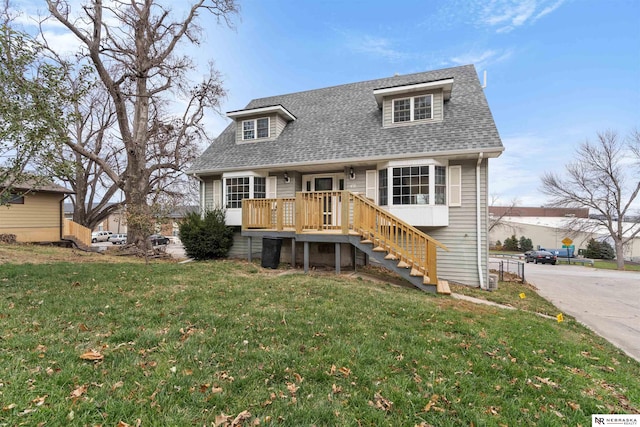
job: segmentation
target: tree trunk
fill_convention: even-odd
[[[622,239],[616,239],[615,244],[616,259],[617,267],[618,270],[624,270],[625,268],[624,257],[624,245]]]

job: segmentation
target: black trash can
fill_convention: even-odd
[[[277,269],[280,261],[280,257],[282,244],[282,239],[278,238],[264,237],[262,241],[262,254],[261,267],[266,268]]]

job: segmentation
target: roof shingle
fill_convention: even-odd
[[[288,124],[277,139],[236,145],[236,125],[233,121],[211,144],[188,171],[194,173],[219,172],[244,168],[251,169],[316,163],[330,163],[344,160],[389,159],[412,156],[442,155],[448,152],[501,152],[503,147],[474,66],[464,66],[380,79],[252,100],[245,109],[250,109],[281,104],[297,118]],[[382,128],[382,112],[377,104],[373,93],[374,89],[421,83],[454,78],[451,99],[444,104],[444,117],[442,121],[389,128]]]

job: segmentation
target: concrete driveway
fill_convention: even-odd
[[[590,267],[540,264],[525,264],[525,276],[527,281],[537,287],[541,295],[550,301],[566,314],[572,316],[640,362],[640,272],[634,272],[594,269]]]

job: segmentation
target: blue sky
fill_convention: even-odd
[[[244,108],[250,99],[390,76],[396,73],[404,74],[474,63],[480,77],[487,70],[488,84],[485,93],[506,149],[502,156],[490,162],[490,193],[504,204],[517,197],[521,205],[539,206],[545,203],[545,196],[539,192],[541,174],[546,171],[561,171],[571,158],[577,144],[596,137],[598,131],[614,129],[623,136],[635,127],[640,127],[640,0],[532,0],[372,1],[245,0],[241,4],[241,12],[234,31],[206,22],[207,39],[198,54],[213,59],[223,76],[229,94],[222,107],[223,112]],[[215,135],[226,126],[227,119],[209,116],[210,128]]]
[[[391,76],[474,63],[480,77],[487,70],[488,84],[485,93],[506,149],[501,157],[490,161],[490,195],[507,205],[516,198],[521,206],[538,206],[545,203],[545,196],[539,192],[540,176],[547,171],[561,172],[570,161],[577,145],[589,139],[594,140],[598,131],[617,130],[622,137],[635,127],[640,128],[640,0],[402,0],[238,0],[241,10],[233,31],[204,13],[200,22],[205,31],[205,39],[200,48],[188,50],[203,66],[212,59],[223,77],[228,96],[222,103],[222,115],[209,114],[206,119],[210,134],[217,136],[229,122],[223,113],[244,108],[251,99]],[[12,0],[15,8],[23,11],[26,18],[47,11],[43,0]],[[73,37],[51,21],[45,28],[57,46],[74,46]],[[187,3],[161,0],[177,9],[184,8]],[[82,0],[69,0],[75,10]]]

